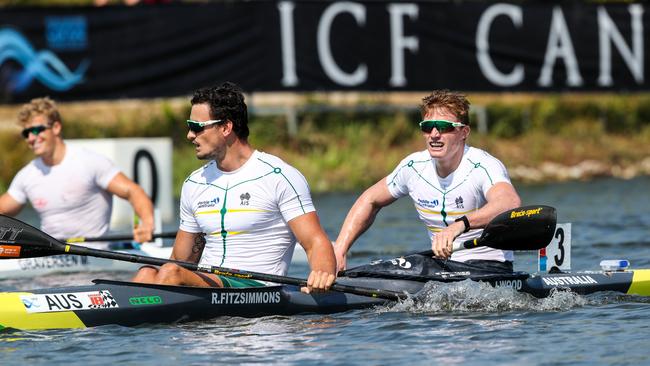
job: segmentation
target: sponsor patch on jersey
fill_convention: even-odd
[[[48,201],[44,198],[37,198],[33,200],[31,202],[34,208],[40,209],[44,209],[48,204]]]
[[[420,206],[429,208],[433,208],[439,205],[439,200],[437,199],[432,200],[418,199],[417,201]]]
[[[199,209],[203,208],[207,208],[214,207],[219,203],[220,199],[218,197],[211,200],[201,201],[198,202],[197,207]]]
[[[115,308],[119,307],[117,303],[108,290],[101,290],[99,291],[68,293],[44,294],[39,294],[21,295],[20,298],[28,313],[60,312],[65,311],[94,310],[100,309]]]

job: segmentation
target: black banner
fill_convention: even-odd
[[[306,1],[250,1],[174,4],[128,7],[3,8],[0,14],[0,88],[4,102],[17,102],[44,95],[66,100],[172,96],[189,94],[196,88],[227,80],[237,82],[247,91],[313,91],[320,90],[419,91],[443,88],[470,91],[643,91],[649,90],[645,75],[648,63],[645,53],[649,22],[643,4],[604,4],[573,2],[534,2],[510,3],[403,1]]]

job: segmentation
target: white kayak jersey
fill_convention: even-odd
[[[398,198],[409,195],[412,199],[419,216],[426,226],[430,239],[438,232],[453,223],[455,219],[479,209],[487,203],[486,194],[496,183],[503,182],[511,183],[505,166],[497,159],[481,149],[465,146],[463,157],[459,166],[453,173],[444,178],[438,176],[435,165],[435,161],[426,150],[414,153],[402,160],[396,168],[387,178],[387,186],[392,196]],[[462,262],[475,259],[480,260],[513,261],[513,252],[483,247],[473,249],[456,251],[452,254],[451,259]],[[456,241],[464,241],[477,238],[482,234],[482,229],[473,229],[456,238]]]
[[[287,223],[294,218],[315,210],[306,180],[300,172],[277,157],[256,150],[244,165],[235,171],[225,172],[218,169],[216,163],[212,161],[194,172],[187,178],[182,187],[180,207],[180,230],[192,233],[205,233],[206,244],[200,260],[200,264],[233,268],[279,275],[286,275],[294,251],[296,240]]]
[[[66,145],[65,155],[60,164],[49,166],[44,163],[41,158],[36,158],[20,170],[13,180],[7,192],[21,205],[29,201],[40,216],[42,230],[55,238],[86,237],[102,236],[109,229],[112,206],[112,195],[106,189],[119,170],[109,158],[83,148]]]

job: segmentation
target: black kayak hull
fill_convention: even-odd
[[[43,289],[26,292],[0,292],[0,328],[31,329],[81,328],[108,325],[135,326],[145,324],[168,323],[207,320],[222,316],[257,317],[272,315],[291,315],[313,313],[327,314],[388,304],[388,300],[331,291],[323,293],[304,294],[295,286],[274,286],[251,288],[200,288],[158,285],[149,285],[107,280],[95,280],[93,285]],[[472,279],[487,282],[496,287],[506,287],[538,297],[545,297],[556,289],[567,289],[583,295],[601,291],[612,291],[624,294],[650,296],[650,269],[614,272],[583,272],[531,275],[521,272],[510,274],[488,275]],[[360,277],[356,278],[341,278],[336,281],[342,284],[404,292],[415,294],[424,286],[424,282],[410,280]],[[438,280],[444,282],[463,280],[459,276]]]
[[[336,292],[316,294],[303,294],[296,286],[273,286],[249,288],[203,288],[141,284],[104,280],[95,280],[93,285],[43,289],[26,292],[0,293],[0,328],[27,329],[79,328],[109,325],[134,326],[144,324],[169,323],[204,320],[222,316],[257,317],[272,315],[292,315],[304,313],[333,313],[383,304],[386,300]]]

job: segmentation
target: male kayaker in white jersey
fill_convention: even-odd
[[[426,145],[426,150],[413,153],[401,161],[393,172],[366,190],[352,206],[343,224],[335,244],[335,251],[339,270],[346,269],[346,253],[358,237],[369,228],[380,209],[407,195],[411,197],[421,220],[426,225],[434,254],[444,261],[443,269],[454,270],[453,263],[460,262],[473,265],[479,268],[487,266],[499,270],[512,271],[513,255],[511,251],[504,251],[485,247],[451,252],[452,244],[455,240],[463,241],[479,237],[487,223],[501,212],[520,206],[520,199],[503,164],[485,151],[465,145],[470,132],[469,119],[469,102],[464,95],[446,90],[438,90],[423,98],[421,108],[422,120],[420,126]]]
[[[277,157],[254,149],[248,142],[249,132],[247,110],[243,93],[234,83],[226,82],[219,86],[199,89],[192,96],[187,138],[195,147],[196,157],[210,161],[188,177],[182,187],[180,205],[180,223],[171,258],[177,260],[277,275],[286,275],[297,239],[305,249],[311,269],[305,291],[329,289],[335,278],[335,258],[331,244],[320,224],[310,194],[308,184],[300,172]],[[144,266],[133,279],[137,282],[212,287],[262,286],[261,282],[189,271],[170,262],[158,268]]]
[[[7,192],[0,196],[0,213],[8,215],[18,215],[28,200],[40,217],[42,230],[53,237],[65,239],[75,237],[96,237],[104,235],[109,229],[112,206],[112,195],[128,200],[140,219],[138,225],[133,228],[134,240],[138,242],[151,242],[154,224],[153,213],[153,204],[141,187],[128,178],[107,158],[86,149],[68,146],[63,139],[63,123],[55,102],[49,97],[33,99],[19,110],[18,121],[22,128],[22,136],[37,157],[19,171],[12,181]],[[103,244],[96,244],[92,246],[103,246]]]

